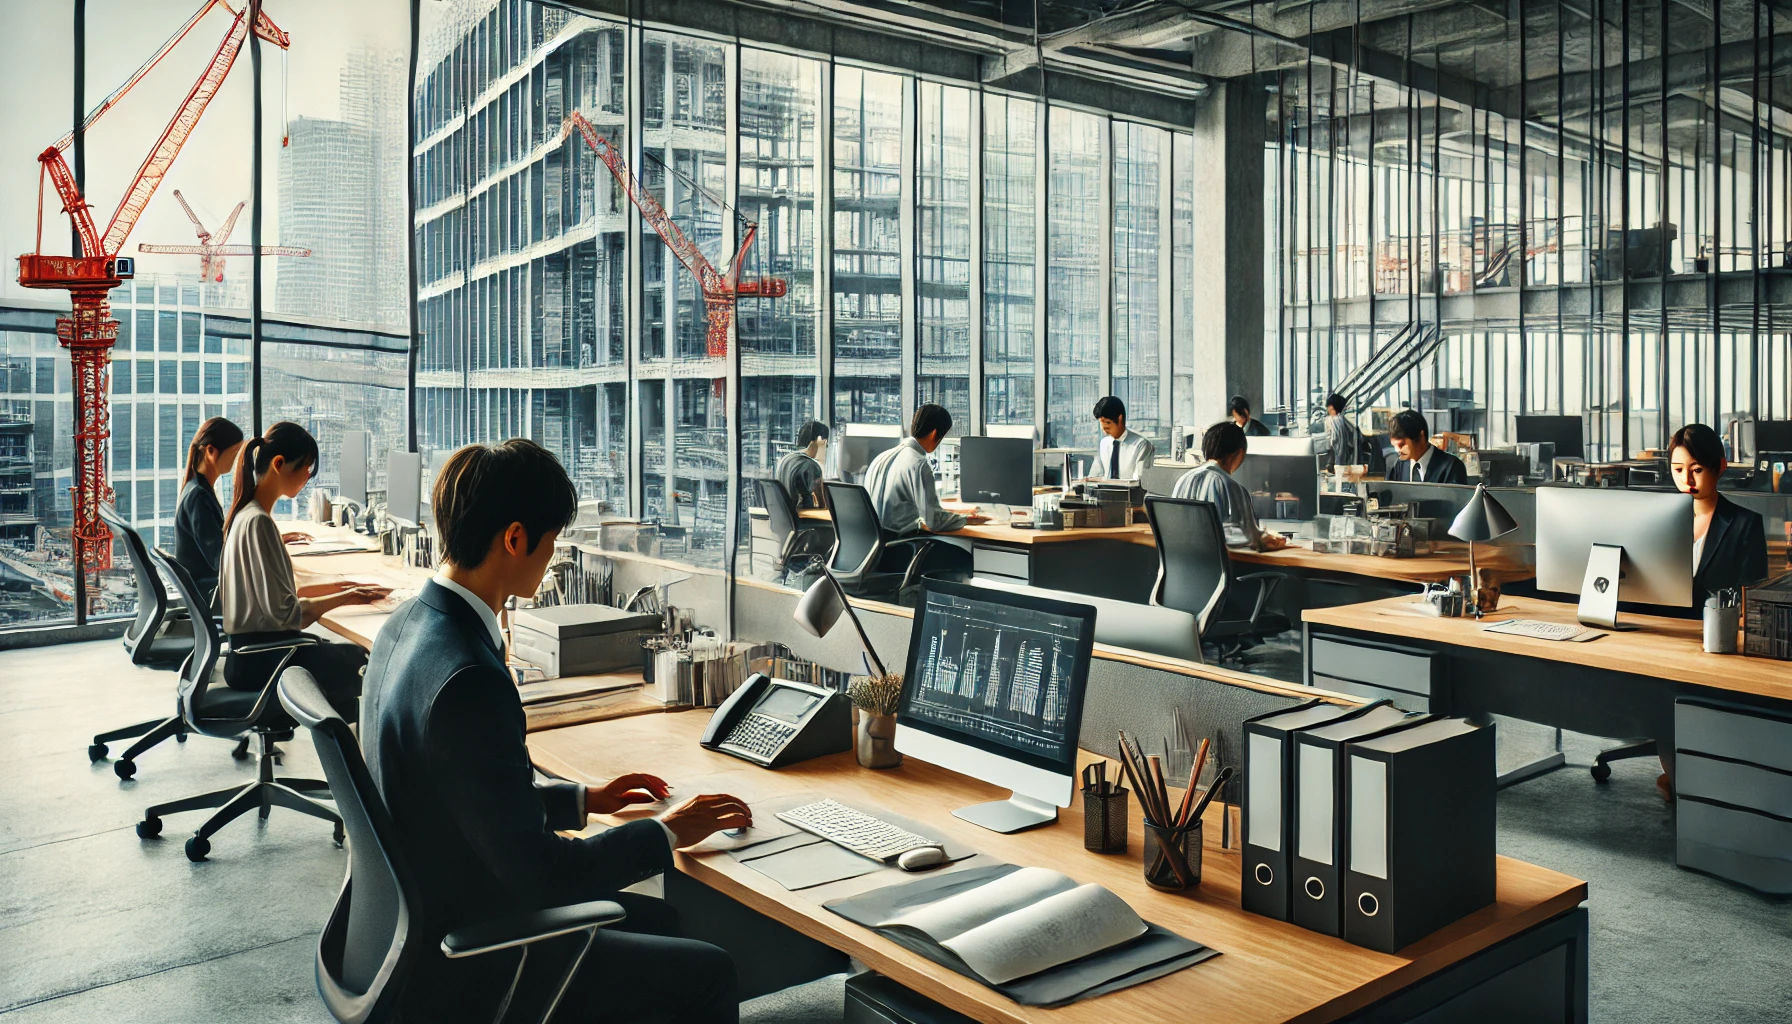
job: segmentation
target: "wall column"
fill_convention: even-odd
[[[1230,395],[1244,394],[1259,415],[1265,407],[1264,350],[1265,255],[1264,172],[1265,93],[1259,83],[1245,79],[1216,84],[1199,103],[1193,125],[1193,194],[1195,198],[1193,306],[1194,310],[1194,423],[1203,426],[1223,420]]]

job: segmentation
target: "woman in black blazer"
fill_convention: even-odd
[[[224,535],[224,515],[214,489],[217,479],[229,470],[244,442],[243,431],[229,419],[214,417],[203,422],[190,443],[182,489],[175,517],[174,557],[192,577],[202,593],[212,594],[217,588]]]
[[[1694,498],[1694,565],[1693,614],[1700,617],[1706,598],[1716,592],[1756,584],[1768,576],[1768,558],[1762,516],[1737,504],[1718,492],[1717,484],[1727,465],[1723,444],[1713,429],[1703,424],[1690,424],[1677,431],[1669,444],[1672,476],[1678,489]]]

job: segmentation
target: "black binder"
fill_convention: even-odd
[[[1350,744],[1345,751],[1349,803],[1344,880],[1344,939],[1367,948],[1392,953],[1496,900],[1496,775],[1494,731],[1460,719],[1438,719],[1406,729]]]
[[[1373,708],[1350,719],[1303,731],[1295,737],[1294,747],[1291,879],[1293,923],[1330,936],[1342,935],[1342,827],[1347,809],[1343,759],[1344,744],[1429,720],[1429,715],[1413,715],[1389,705]]]
[[[1387,703],[1383,700],[1364,708],[1313,701],[1297,707],[1256,716],[1245,721],[1244,798],[1242,805],[1243,869],[1241,904],[1246,911],[1285,921],[1290,919],[1289,857],[1292,846],[1290,783],[1292,779],[1293,735],[1301,730],[1331,723]]]

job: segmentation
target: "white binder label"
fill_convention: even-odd
[[[1281,740],[1253,732],[1248,738],[1249,773],[1246,782],[1249,811],[1246,843],[1276,852],[1283,849],[1281,835],[1283,782],[1281,776],[1282,753]]]
[[[1349,870],[1383,879],[1387,879],[1387,817],[1386,764],[1381,761],[1352,756],[1350,766],[1350,825]]]
[[[1335,794],[1333,754],[1330,750],[1310,744],[1297,744],[1298,819],[1295,838],[1297,856],[1325,865],[1332,865],[1335,828],[1333,817]]]

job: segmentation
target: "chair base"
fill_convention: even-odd
[[[273,746],[274,732],[258,730],[254,733],[260,740],[257,781],[245,785],[210,792],[148,807],[137,827],[138,837],[146,839],[161,835],[163,815],[203,809],[217,809],[186,842],[186,855],[194,862],[205,860],[210,850],[209,838],[231,821],[255,809],[265,821],[273,807],[283,807],[333,823],[333,840],[340,846],[345,836],[342,820],[334,809],[318,798],[329,798],[328,784],[319,780],[274,777],[273,770],[276,756]]]
[[[1603,752],[1596,756],[1595,764],[1591,767],[1590,772],[1594,780],[1602,783],[1608,780],[1611,774],[1610,763],[1618,760],[1659,755],[1657,743],[1654,739],[1647,739],[1623,745]]]
[[[133,777],[136,771],[135,758],[172,736],[179,742],[185,743],[189,731],[183,719],[177,715],[169,718],[144,722],[96,735],[88,749],[90,763],[105,759],[108,753],[107,742],[130,738],[138,738],[113,764],[114,771],[122,781]]]

